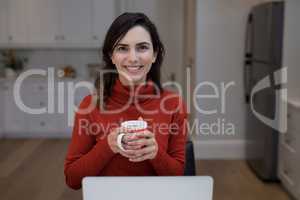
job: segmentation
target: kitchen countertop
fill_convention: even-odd
[[[72,81],[76,82],[81,81],[85,81],[94,82],[94,80],[90,78],[80,77],[73,78],[67,77],[58,78],[60,77],[54,77],[54,80],[57,81],[67,81],[65,82],[71,81],[72,83]],[[35,76],[33,75],[28,77],[24,80],[31,81],[47,81],[47,76],[42,77],[44,76],[37,75]],[[0,77],[0,82],[12,82],[16,81],[17,77]]]

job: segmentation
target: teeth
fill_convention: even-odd
[[[141,68],[143,67],[141,66],[125,66],[128,70],[137,71]]]
[[[128,68],[140,68],[142,66],[125,66]]]

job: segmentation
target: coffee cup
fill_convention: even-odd
[[[147,122],[142,120],[130,120],[121,123],[121,127],[126,130],[127,133],[135,133],[143,131],[147,129]],[[125,135],[125,133],[122,133],[118,135],[117,140],[117,144],[119,148],[123,151],[127,151],[123,148],[122,141],[122,139]]]
[[[121,127],[125,129],[129,132],[137,132],[145,130],[147,127],[147,122],[142,120],[128,120],[130,121],[126,121],[121,123]]]

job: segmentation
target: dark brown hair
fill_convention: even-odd
[[[152,65],[150,70],[147,75],[147,80],[151,79],[158,88],[159,88],[160,92],[163,91],[160,80],[160,68],[164,58],[165,50],[163,45],[161,41],[157,30],[155,26],[145,14],[141,13],[128,13],[126,12],[121,15],[115,19],[109,28],[104,41],[102,51],[102,58],[105,66],[103,70],[111,71],[116,69],[115,65],[112,63],[111,56],[115,48],[118,43],[126,34],[130,29],[136,26],[141,26],[149,32],[153,46],[154,51],[157,55],[156,56],[156,61]],[[119,75],[115,73],[105,73],[101,76],[98,72],[98,76],[95,82],[95,86],[98,92],[98,99],[100,99],[102,94],[104,103],[112,94],[112,90],[115,82]],[[97,104],[99,105],[99,100]]]

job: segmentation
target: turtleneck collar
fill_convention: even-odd
[[[142,84],[138,85],[131,86],[123,85],[121,81],[118,79],[116,79],[113,89],[112,94],[113,95],[109,98],[114,102],[120,104],[126,104],[130,102],[131,104],[135,102],[143,104],[144,103],[152,98],[155,93],[155,89],[154,82],[150,80]]]

